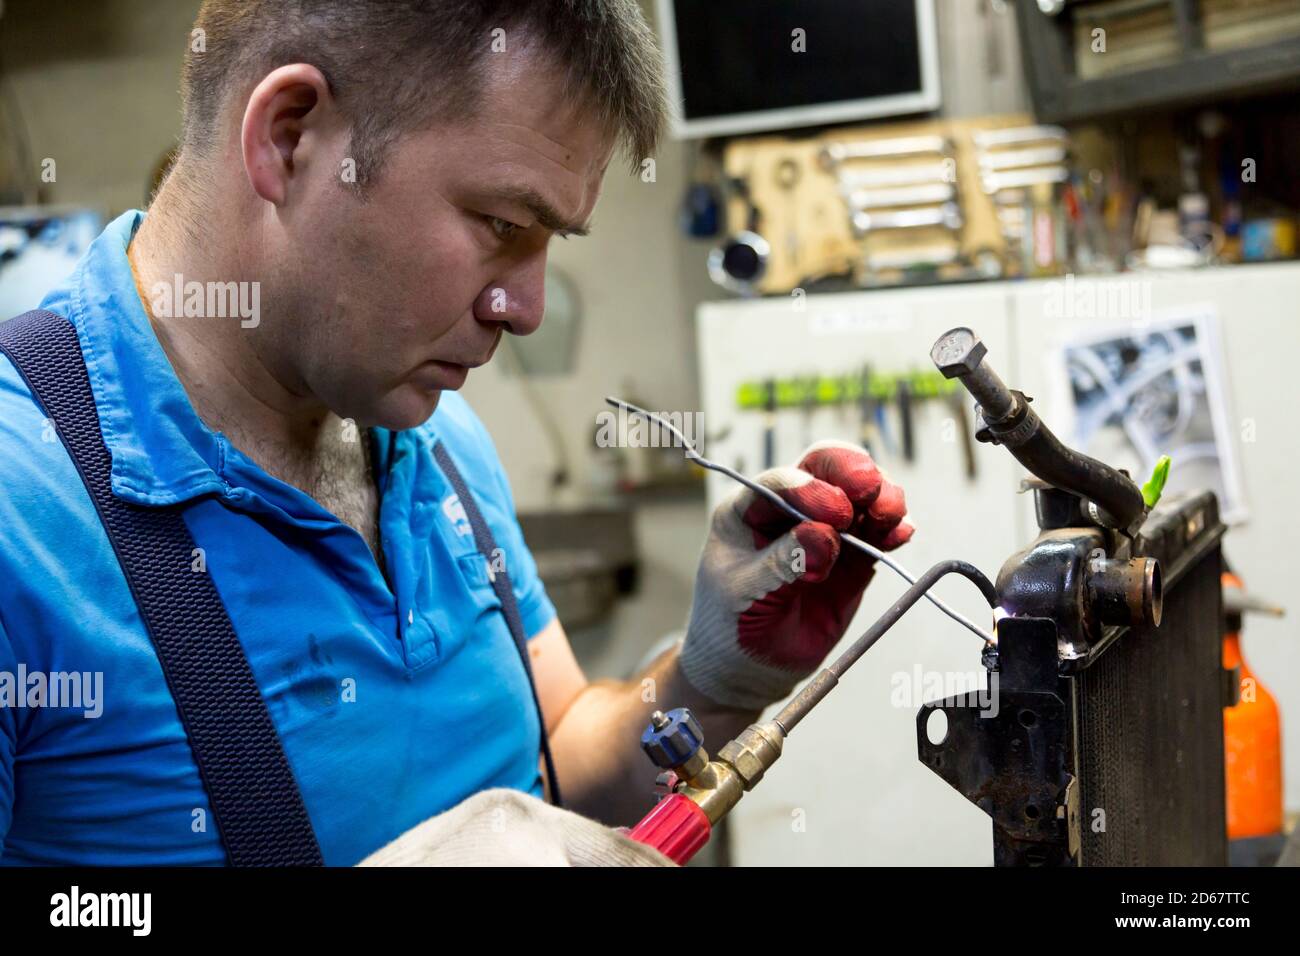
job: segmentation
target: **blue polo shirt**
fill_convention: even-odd
[[[75,323],[111,461],[113,492],[146,507],[184,503],[183,512],[250,662],[292,767],[327,864],[349,866],[417,824],[487,787],[510,787],[539,794],[538,725],[525,674],[462,508],[431,453],[436,442],[446,443],[504,554],[529,636],[537,634],[555,617],[519,528],[507,480],[486,430],[458,393],[445,393],[434,415],[418,429],[373,432],[386,580],[362,537],[306,494],[274,478],[198,418],[156,338],[138,296],[125,250],[144,214],[135,210],[116,219],[95,241],[66,285],[41,304]],[[82,480],[15,369],[0,352],[0,864],[221,864],[226,859],[191,750],[150,640]]]

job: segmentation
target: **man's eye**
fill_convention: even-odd
[[[508,239],[515,235],[522,227],[515,223],[493,216],[487,216],[489,224],[498,238],[503,240]]]

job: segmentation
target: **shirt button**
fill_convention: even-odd
[[[408,624],[413,626],[414,621],[413,608],[408,611]]]

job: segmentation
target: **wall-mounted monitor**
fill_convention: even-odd
[[[917,113],[938,109],[940,99],[934,0],[658,0],[659,23],[674,108],[673,134],[683,138],[732,135]]]

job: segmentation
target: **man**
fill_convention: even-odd
[[[653,150],[663,118],[660,59],[633,0],[358,3],[354,0],[206,0],[185,63],[182,149],[148,214],[127,213],[105,229],[70,280],[41,306],[74,323],[112,467],[112,494],[143,508],[179,508],[196,543],[195,572],[210,575],[247,657],[327,864],[352,865],[423,822],[389,858],[430,862],[663,862],[606,826],[631,825],[650,808],[649,775],[638,737],[655,706],[690,706],[714,741],[730,738],[814,669],[842,634],[874,569],[857,551],[840,553],[838,531],[851,529],[890,549],[910,538],[902,496],[861,451],[830,445],[762,478],[814,520],[796,526],[768,502],[743,491],[714,513],[685,640],[628,682],[587,683],[541,585],[515,519],[510,490],[488,435],[456,391],[506,334],[528,335],[542,322],[545,251],[552,236],[584,235],[616,145],[636,164]],[[80,477],[20,373],[0,360],[0,672],[103,674],[100,714],[64,707],[0,707],[0,862],[12,864],[220,864],[227,858],[194,755],[139,609]],[[500,550],[520,611],[538,697],[568,812],[542,806],[538,721],[525,672],[460,500],[433,450],[448,450]],[[240,290],[238,315],[189,308],[192,289]]]

